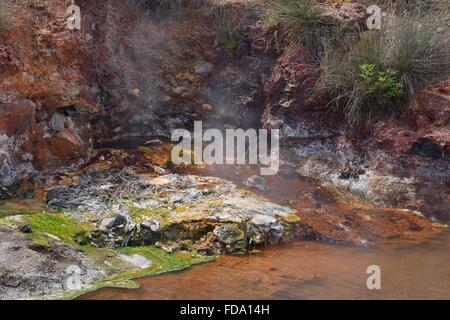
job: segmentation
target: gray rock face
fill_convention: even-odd
[[[247,240],[244,231],[239,228],[237,224],[229,224],[225,225],[219,226],[214,229],[213,233],[221,243],[225,245],[226,250],[228,253],[245,252],[247,245]]]
[[[243,182],[245,186],[252,187],[258,189],[262,191],[268,191],[269,189],[269,188],[266,181],[263,177],[255,175],[251,177],[250,177]]]
[[[50,128],[56,131],[60,131],[65,128],[65,124],[66,118],[61,113],[57,112],[54,112],[49,121],[49,124]]]
[[[181,196],[175,195],[176,196],[172,196],[169,200],[169,202],[173,204],[175,203],[179,203],[183,201],[183,198]]]
[[[100,229],[105,231],[108,230],[115,228],[113,227],[118,227],[123,225],[127,223],[127,219],[123,216],[119,215],[117,215],[113,217],[108,217],[103,219],[100,225]]]
[[[32,230],[31,226],[30,226],[26,224],[19,224],[18,227],[17,227],[20,232],[25,233],[31,233],[32,231]]]
[[[22,162],[18,162],[14,160],[14,153],[17,148],[22,142],[23,137],[9,137],[0,131],[0,197],[9,197],[15,194],[17,190],[14,187],[18,182],[21,177],[26,176],[34,171],[33,165],[29,160],[29,155],[23,154]]]
[[[140,190],[146,188],[145,184],[140,180],[132,180],[136,176],[128,170],[110,170],[102,173],[98,172],[87,172],[80,175],[80,182],[78,185],[62,186],[49,189],[47,195],[47,203],[50,208],[60,210],[71,212],[88,212],[103,217],[108,217],[112,214],[123,214],[127,207],[117,202],[117,196],[121,194],[125,194],[136,196],[139,194]],[[95,182],[95,186],[90,185]]]
[[[208,76],[212,71],[214,67],[211,63],[205,62],[200,62],[195,68],[195,73],[196,73],[202,76]]]
[[[149,229],[154,232],[159,231],[160,229],[160,222],[156,220],[151,218],[146,218],[141,224],[142,227],[145,228]]]

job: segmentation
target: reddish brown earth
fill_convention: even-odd
[[[51,1],[47,4],[24,4],[19,1],[8,2],[7,24],[0,26],[0,65],[2,82],[0,94],[0,131],[3,154],[0,158],[2,184],[8,185],[32,172],[50,170],[80,164],[88,159],[94,141],[108,140],[116,136],[140,136],[161,135],[168,136],[175,127],[191,127],[194,119],[203,119],[219,125],[240,122],[242,126],[258,123],[259,112],[248,112],[248,108],[253,108],[259,98],[257,87],[262,85],[258,76],[271,65],[253,51],[250,38],[242,49],[239,60],[226,59],[215,45],[215,34],[211,31],[212,18],[208,9],[197,9],[195,4],[186,8],[181,20],[175,17],[163,19],[146,15],[144,11],[118,0],[107,3],[79,1],[82,13],[82,32],[67,30],[65,7],[61,1]],[[236,3],[234,12],[236,23],[245,23],[243,32],[249,35],[260,27],[253,27],[260,15],[259,9]],[[206,65],[214,69],[205,74],[196,70]]]
[[[12,184],[15,179],[37,170],[53,170],[63,166],[77,165],[87,159],[93,136],[93,132],[89,123],[90,114],[97,112],[100,107],[96,99],[96,89],[83,73],[86,54],[81,33],[66,29],[65,6],[61,1],[52,1],[47,5],[33,4],[28,7],[19,1],[8,1],[7,7],[8,13],[6,24],[0,27],[0,64],[1,76],[0,99],[0,134],[2,135],[0,163],[2,170],[0,177],[2,184]]]

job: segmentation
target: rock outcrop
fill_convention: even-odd
[[[61,1],[52,1],[48,5],[34,4],[27,5],[16,1],[9,2],[6,13],[8,23],[7,28],[0,29],[0,65],[1,75],[0,98],[0,181],[2,186],[8,186],[17,179],[33,171],[53,170],[60,167],[76,165],[87,159],[92,141],[93,133],[90,127],[90,115],[100,109],[96,99],[96,89],[84,75],[85,50],[82,34],[66,28],[66,8]]]
[[[12,194],[5,189],[15,189],[14,183],[31,173],[79,165],[88,159],[93,143],[149,135],[169,136],[172,129],[180,127],[190,128],[194,120],[204,119],[208,126],[223,128],[253,126],[262,114],[263,127],[281,129],[286,161],[297,168],[302,175],[316,178],[324,183],[349,190],[379,205],[413,209],[442,218],[448,217],[449,153],[449,103],[448,80],[432,85],[420,92],[411,116],[404,121],[380,120],[368,135],[357,135],[349,129],[340,115],[329,111],[327,101],[315,94],[313,86],[320,73],[320,66],[310,60],[304,48],[295,46],[283,51],[289,44],[283,33],[273,29],[264,29],[259,20],[265,9],[255,0],[245,5],[237,1],[225,7],[240,36],[237,54],[231,60],[220,46],[220,31],[212,29],[220,1],[208,8],[192,2],[183,8],[185,14],[170,13],[163,17],[137,3],[116,1],[106,3],[79,1],[83,15],[82,31],[66,29],[66,6],[60,2],[27,5],[16,2],[8,3],[8,24],[0,29],[0,66],[2,81],[0,93],[0,178],[3,196]],[[358,25],[365,15],[364,5],[335,3],[320,5],[326,17]],[[279,57],[274,63],[274,55],[281,52]]]
[[[138,176],[127,170],[122,171],[113,170],[103,172],[82,174],[78,185],[57,186],[49,190],[46,200],[50,208],[64,211],[74,217],[81,219],[98,219],[97,227],[83,236],[79,235],[81,241],[100,247],[117,247],[143,245],[159,245],[171,251],[181,247],[211,254],[246,252],[248,247],[261,246],[286,242],[307,237],[307,229],[296,215],[295,210],[275,204],[249,193],[237,190],[236,185],[218,178],[180,175],[174,174],[152,177]]]
[[[102,145],[111,140],[136,138],[144,136],[157,136],[170,137],[174,128],[193,128],[193,120],[203,120],[205,126],[222,128],[224,125],[246,127],[257,125],[260,113],[258,88],[262,86],[261,78],[270,68],[272,58],[262,55],[252,44],[252,39],[262,27],[258,22],[263,11],[261,5],[244,5],[237,3],[225,7],[233,20],[233,26],[240,35],[239,45],[233,57],[228,56],[218,41],[219,34],[213,25],[217,8],[223,5],[212,2],[207,6],[200,5],[195,1],[188,1],[181,14],[175,11],[162,16],[143,5],[139,5],[134,2],[112,1],[106,6],[100,3],[90,2],[84,10],[99,13],[88,17],[87,26],[95,25],[94,29],[88,29],[94,49],[91,57],[93,64],[98,66],[98,83],[101,88],[101,97],[104,107],[98,115],[94,124],[97,142]]]
[[[289,43],[289,36],[275,26],[266,29],[261,21],[265,8],[260,0],[236,1],[180,1],[182,9],[161,14],[145,1],[76,1],[82,12],[82,30],[67,29],[66,1],[7,1],[7,24],[0,24],[0,198],[33,198],[38,187],[46,201],[29,212],[0,203],[0,298],[24,298],[49,294],[63,294],[67,289],[67,268],[77,265],[83,289],[111,285],[123,285],[121,280],[183,268],[223,253],[245,253],[256,247],[302,240],[314,240],[365,246],[396,238],[419,241],[441,231],[444,226],[423,216],[450,220],[450,81],[446,78],[419,92],[416,103],[402,120],[378,119],[369,132],[357,133],[350,129],[341,114],[331,111],[327,99],[317,94],[314,86],[320,74],[320,66],[302,45]],[[204,120],[204,128],[262,127],[281,131],[282,163],[278,177],[261,177],[245,171],[235,184],[225,179],[186,173],[193,168],[173,166],[169,156],[172,145],[163,142],[175,128],[191,129],[195,120]],[[325,16],[351,27],[361,25],[366,15],[365,6],[353,3],[320,4]],[[226,19],[235,38],[224,44],[215,19]],[[365,200],[360,203],[346,192],[333,195],[336,190],[348,191]],[[237,185],[244,185],[253,191],[241,190]]]

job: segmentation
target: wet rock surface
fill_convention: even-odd
[[[233,24],[240,36],[238,50],[231,57],[218,44],[218,33],[214,26],[214,13],[216,9],[225,5],[222,1],[211,1],[205,6],[186,1],[186,6],[182,8],[184,14],[162,17],[148,12],[147,8],[141,9],[134,3],[124,3],[120,1],[114,1],[105,8],[101,3],[86,3],[86,10],[100,13],[92,17],[88,16],[88,25],[94,22],[98,29],[92,32],[92,43],[96,44],[97,50],[92,52],[92,58],[99,67],[101,74],[98,81],[103,90],[102,95],[105,107],[100,111],[94,124],[97,141],[103,141],[118,138],[155,135],[169,137],[175,128],[185,128],[192,129],[194,120],[204,120],[205,126],[221,128],[226,123],[242,127],[250,127],[258,123],[261,110],[259,103],[259,89],[262,85],[262,80],[270,68],[272,57],[261,55],[261,51],[251,43],[263,27],[257,22],[264,11],[258,1],[226,3],[233,18]],[[129,94],[130,90],[141,92],[137,95]]]
[[[263,26],[258,22],[265,10],[258,1],[234,2],[229,6],[236,28],[240,35],[240,49],[231,60],[217,44],[218,33],[213,29],[214,10],[225,5],[222,1],[213,1],[207,6],[188,1],[182,15],[168,13],[167,17],[154,14],[136,2],[113,1],[107,4],[84,1],[79,2],[83,15],[82,32],[66,29],[66,8],[64,3],[53,0],[44,5],[28,5],[14,2],[8,9],[9,27],[0,30],[0,63],[2,82],[0,100],[0,180],[5,186],[36,172],[80,165],[89,160],[92,144],[128,137],[163,136],[168,137],[175,128],[192,128],[193,121],[203,119],[208,126],[220,127],[226,124],[247,127],[258,125],[261,110],[260,101],[263,81],[274,59],[254,43]],[[25,154],[29,154],[33,157],[21,158]]]
[[[265,179],[270,188],[269,190],[263,190],[247,187],[273,202],[292,207],[297,210],[297,215],[306,227],[302,233],[303,239],[358,246],[374,246],[394,239],[415,242],[426,241],[446,229],[441,223],[434,223],[424,217],[420,212],[403,209],[387,209],[374,206],[356,196],[352,192],[346,191],[336,192],[335,188],[324,187],[315,183],[313,179],[291,176],[288,180],[281,171],[278,176],[266,176]],[[204,174],[209,174],[213,172],[240,185],[245,186],[245,181],[241,180],[242,175],[246,175],[250,172],[257,172],[257,169],[246,166],[239,166],[231,169],[222,171],[217,168],[198,170]],[[193,173],[197,172],[194,168]]]
[[[222,1],[214,1],[212,9],[193,4],[184,8],[187,14],[158,17],[138,8],[136,4],[113,1],[107,5],[84,1],[80,3],[84,14],[82,33],[65,29],[65,6],[52,0],[48,5],[27,7],[16,3],[12,6],[9,26],[0,33],[0,64],[2,71],[2,89],[0,97],[0,176],[3,196],[11,195],[17,181],[36,172],[81,164],[89,158],[94,137],[98,143],[108,140],[156,135],[168,136],[174,128],[192,126],[193,120],[203,119],[212,127],[232,126],[247,127],[257,125],[262,112],[262,125],[267,128],[280,128],[291,166],[306,176],[315,177],[324,183],[349,190],[379,205],[416,209],[436,218],[448,218],[448,172],[449,142],[448,137],[449,91],[448,80],[433,84],[421,91],[410,119],[404,122],[381,120],[368,137],[354,135],[338,114],[330,112],[326,101],[314,93],[314,83],[321,70],[300,45],[290,45],[279,30],[264,27],[259,21],[265,10],[259,1],[232,1],[229,7],[241,38],[241,47],[235,59],[226,59],[225,53],[217,45],[218,32],[211,30],[214,8],[224,5]],[[320,6],[328,18],[355,24],[366,16],[364,6],[354,3],[327,3]],[[16,41],[22,45],[20,50],[15,47]]]
[[[439,219],[448,219],[449,152],[449,88],[447,79],[429,86],[420,92],[410,118],[402,122],[380,119],[369,136],[357,135],[349,129],[340,115],[329,110],[328,102],[314,93],[314,84],[320,73],[320,68],[301,45],[291,45],[280,30],[264,27],[260,20],[265,10],[259,1],[233,1],[229,7],[241,38],[241,48],[234,59],[227,59],[224,51],[217,46],[218,33],[210,28],[214,20],[213,9],[224,4],[216,0],[212,9],[191,4],[185,8],[187,14],[162,17],[137,9],[136,4],[113,1],[106,6],[95,2],[82,2],[84,35],[65,28],[65,7],[53,0],[49,6],[14,6],[10,27],[0,32],[0,64],[2,71],[2,93],[0,97],[0,173],[2,198],[15,195],[16,183],[37,172],[78,165],[88,160],[94,138],[97,143],[158,135],[167,137],[174,128],[191,128],[194,120],[205,120],[206,127],[244,127],[257,126],[262,112],[262,127],[281,129],[286,162],[304,176],[317,178],[319,182],[350,191],[378,205],[414,209]],[[354,3],[327,3],[320,6],[328,18],[357,25],[366,15],[364,6]],[[17,50],[13,44],[18,41],[23,49]],[[41,22],[31,25],[29,19]]]
[[[84,279],[87,287],[95,281],[109,275],[132,270],[151,270],[160,257],[147,256],[138,250],[160,250],[170,255],[199,253],[206,255],[229,253],[234,254],[248,252],[251,248],[290,242],[296,239],[367,246],[391,239],[402,239],[406,241],[425,241],[443,229],[442,225],[433,224],[413,211],[377,209],[355,201],[350,209],[333,193],[314,184],[301,184],[299,179],[286,179],[281,176],[265,177],[265,185],[271,185],[270,189],[247,187],[254,192],[242,190],[239,186],[246,186],[238,167],[229,171],[237,173],[237,181],[205,175],[199,168],[193,168],[193,173],[167,174],[168,169],[160,168],[161,174],[156,173],[152,165],[145,169],[152,174],[136,174],[134,170],[142,172],[143,167],[137,166],[140,162],[131,162],[140,153],[135,151],[103,150],[96,154],[95,161],[81,170],[70,171],[53,182],[54,186],[47,188],[45,198],[46,210],[54,213],[37,213],[30,216],[8,216],[0,221],[6,229],[1,235],[8,247],[9,236],[21,238],[17,250],[23,250],[28,243],[39,249],[36,259],[45,260],[52,250],[65,250],[76,252],[81,260],[69,261],[86,266],[85,273],[99,276]],[[42,289],[27,291],[28,281],[20,282],[15,290],[6,287],[4,296],[27,297],[58,292],[55,288],[63,289],[61,279],[47,275],[38,279],[49,279],[42,282]],[[4,270],[5,279],[15,278],[16,269]],[[90,260],[93,248],[103,253],[94,262]],[[5,251],[4,258],[21,259]],[[44,245],[31,239],[46,239]],[[247,175],[252,171],[248,168],[242,168]],[[26,279],[33,279],[32,275],[26,274]],[[133,163],[134,171],[127,165]],[[258,176],[250,176],[252,182]]]
[[[267,191],[270,189],[269,188],[266,181],[263,177],[255,175],[254,175],[245,180],[243,183],[245,186],[258,189],[262,191]]]

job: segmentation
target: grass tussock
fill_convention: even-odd
[[[350,30],[345,26],[332,19],[323,16],[317,5],[317,1],[313,0],[277,0],[269,2],[269,12],[266,19],[267,25],[280,25],[288,31],[290,36],[294,41],[303,43],[309,50],[311,54],[317,58],[323,51],[325,44],[329,45],[333,44],[337,46],[344,35],[348,34]]]
[[[236,57],[239,53],[241,46],[242,41],[240,33],[240,24],[239,19],[233,11],[232,7],[228,5],[223,6],[215,7],[212,12],[213,22],[214,28],[217,34],[217,40],[220,47],[225,51],[226,55],[230,58]]]
[[[347,42],[340,50],[330,47],[326,48],[321,63],[322,72],[317,88],[328,95],[332,100],[335,106],[344,112],[350,124],[356,127],[363,127],[368,125],[376,116],[403,112],[408,101],[412,100],[416,92],[427,84],[450,73],[450,17],[448,11],[432,10],[425,12],[416,10],[412,12],[404,12],[400,15],[390,14],[383,19],[383,26],[381,31],[369,31],[361,33],[358,42]]]
[[[413,101],[415,93],[429,83],[450,73],[450,3],[446,0],[421,1],[391,0],[358,1],[367,5],[376,4],[382,8],[384,15],[381,30],[364,31],[360,25],[345,26],[322,15],[317,0],[275,0],[268,3],[269,13],[267,19],[269,25],[278,25],[289,32],[294,43],[303,43],[313,56],[321,64],[321,76],[316,86],[318,91],[328,97],[334,107],[345,114],[350,124],[356,128],[362,128],[371,123],[373,119],[380,115],[401,114],[409,101]]]

